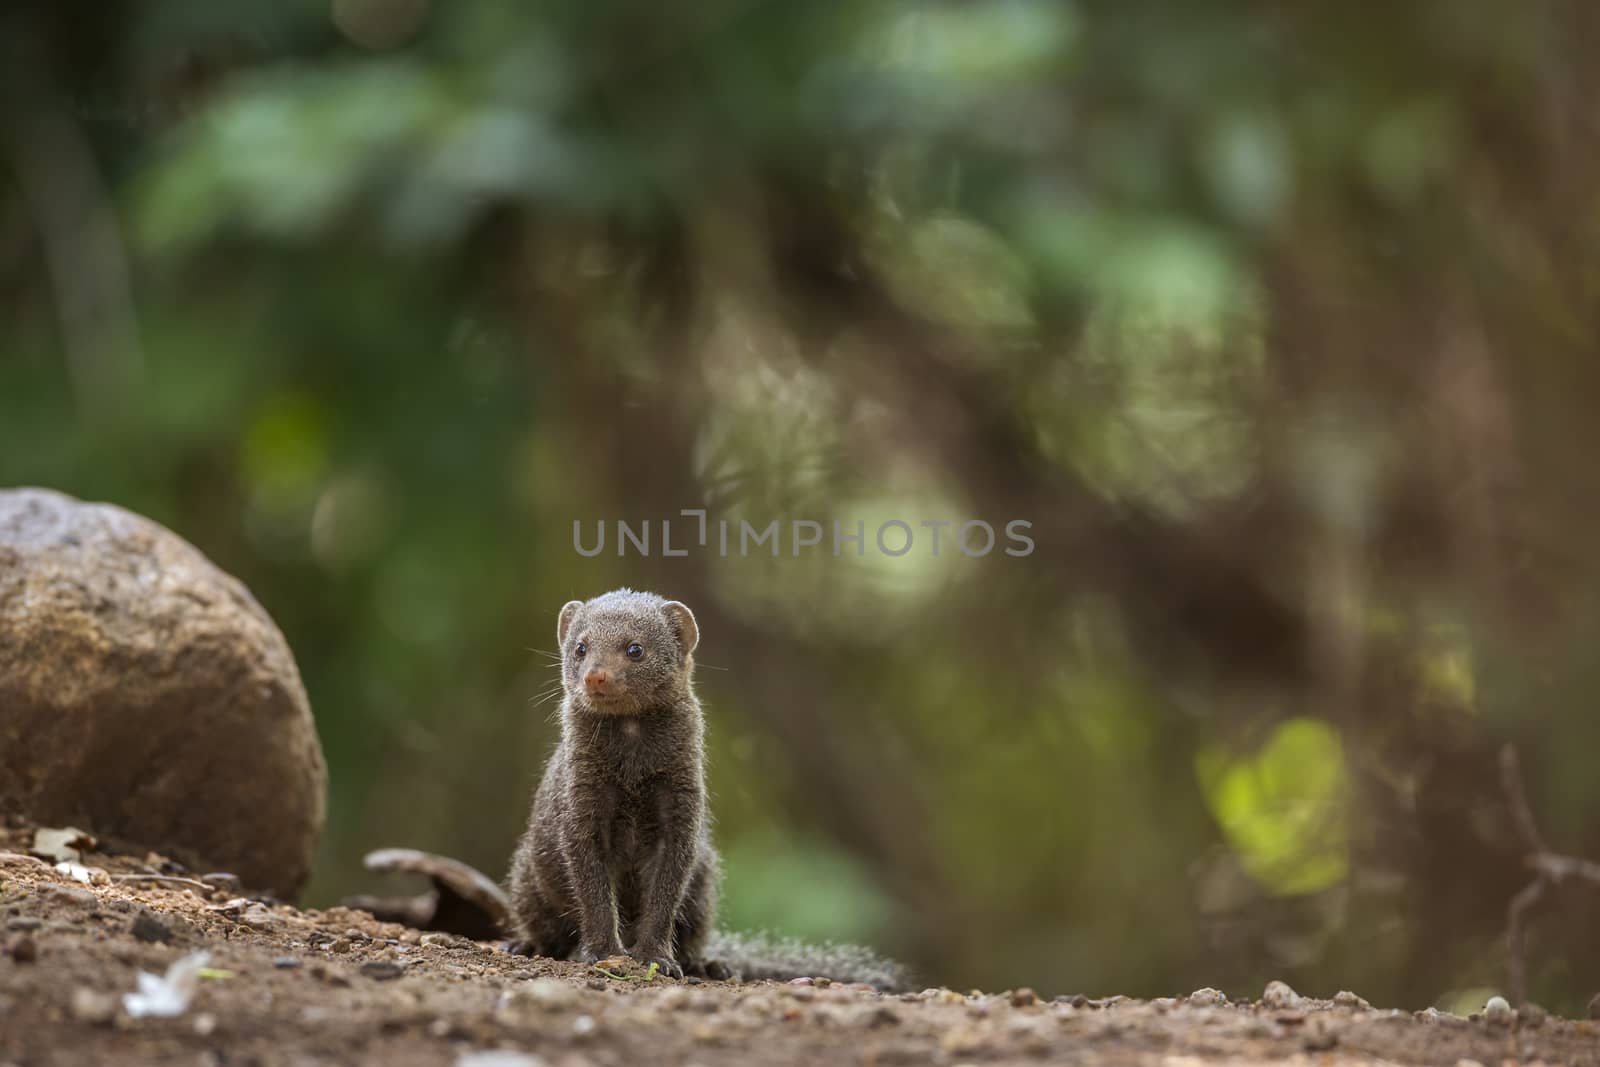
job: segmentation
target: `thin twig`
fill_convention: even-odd
[[[193,879],[176,876],[153,874],[113,874],[112,879],[117,882],[156,882],[169,883],[197,889],[209,894],[218,887]]]
[[[1540,834],[1525,792],[1518,755],[1513,747],[1508,744],[1502,748],[1500,758],[1502,781],[1514,823],[1526,849],[1531,854],[1549,852]]]
[[[1548,891],[1570,881],[1584,882],[1600,890],[1600,863],[1552,852],[1545,844],[1527,799],[1518,756],[1509,744],[1500,753],[1502,783],[1515,826],[1525,848],[1524,864],[1535,872],[1535,880],[1516,894],[1508,905],[1507,920],[1508,986],[1514,1002],[1520,1004],[1526,1000],[1526,927],[1529,913],[1545,899]]]
[[[1540,878],[1517,893],[1510,903],[1508,910],[1507,944],[1508,950],[1508,984],[1513,1003],[1520,1005],[1526,1001],[1526,937],[1525,918],[1527,913],[1543,899],[1546,888],[1546,882]]]

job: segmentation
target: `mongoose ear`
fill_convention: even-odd
[[[561,610],[558,617],[558,646],[563,645],[572,625],[583,605],[582,601],[573,600],[566,603]]]
[[[676,601],[669,601],[662,605],[661,610],[674,630],[683,648],[685,655],[691,654],[697,646],[699,636],[697,623],[690,609],[683,603]]]

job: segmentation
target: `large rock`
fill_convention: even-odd
[[[43,825],[73,824],[120,841],[161,851],[195,865],[234,872],[249,886],[291,898],[304,882],[323,822],[326,771],[305,691],[284,636],[243,585],[214,566],[196,548],[155,523],[114,506],[87,504],[52,491],[0,490],[0,807],[18,809]]]

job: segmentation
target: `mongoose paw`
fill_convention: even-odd
[[[640,962],[647,968],[654,966],[660,974],[670,977],[680,979],[684,977],[684,970],[677,962],[668,957],[654,956],[646,958],[640,958]]]
[[[714,981],[722,981],[736,979],[737,975],[728,965],[719,960],[698,958],[686,961],[684,965],[684,971],[686,975]]]
[[[514,939],[502,943],[501,947],[506,952],[514,955],[530,957],[537,955],[532,942],[522,939]]]

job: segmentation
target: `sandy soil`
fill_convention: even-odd
[[[225,877],[203,881],[157,856],[82,855],[91,885],[26,854],[32,831],[0,830],[0,1067],[79,1064],[300,1065],[355,1062],[502,1067],[659,1063],[705,1064],[1102,1063],[1188,1067],[1210,1061],[1339,1065],[1380,1062],[1501,1067],[1509,1061],[1600,1065],[1600,1023],[1544,1018],[1538,1011],[1496,1021],[1373,1009],[1351,996],[1316,1002],[1270,987],[1263,1002],[1231,1003],[1213,990],[1164,1001],[1040,999],[1027,990],[969,995],[940,989],[898,996],[834,984],[717,983],[648,978],[621,961],[604,973],[564,962],[510,956],[491,944],[409,930],[345,908],[306,911],[239,898]],[[139,971],[162,974],[171,963],[201,950],[210,956],[187,1009],[173,1018],[135,1017],[121,998],[136,989]]]

